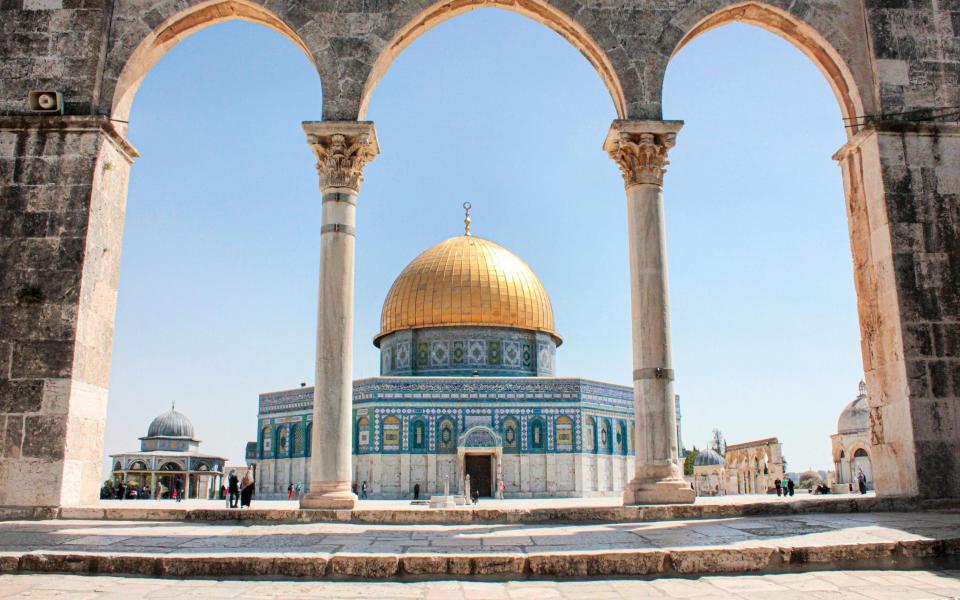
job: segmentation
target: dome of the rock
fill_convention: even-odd
[[[554,317],[550,299],[542,283],[527,264],[507,249],[491,241],[469,235],[461,235],[440,242],[415,258],[401,273],[390,288],[382,309],[380,333],[375,338],[376,346],[387,335],[401,330],[446,327],[478,326],[511,328],[546,333],[559,345],[560,339],[554,329]]]

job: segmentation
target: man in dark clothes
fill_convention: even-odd
[[[781,489],[782,491],[781,483],[779,479],[775,479],[775,488],[777,497],[781,497]]]
[[[794,486],[795,488],[793,481],[789,478],[787,479],[789,496],[793,497],[794,493]]]
[[[414,500],[418,500],[420,495],[420,484],[416,483],[414,487]]]
[[[230,508],[237,508],[237,505],[239,498],[240,491],[239,486],[239,479],[234,471],[231,470],[228,481],[228,490],[229,494]]]

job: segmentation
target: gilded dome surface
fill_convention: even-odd
[[[451,326],[485,326],[517,328],[548,333],[560,344],[560,339],[554,330],[554,319],[551,302],[542,284],[530,267],[510,251],[491,241],[470,235],[462,235],[445,240],[420,254],[401,272],[388,293],[382,309],[380,332],[373,342],[379,346],[380,339],[393,332],[408,329]]]

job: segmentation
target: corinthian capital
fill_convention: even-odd
[[[308,143],[317,158],[316,166],[319,174],[321,191],[325,192],[334,188],[348,188],[359,194],[360,183],[363,179],[362,171],[365,165],[373,160],[380,151],[373,123],[366,121],[321,121],[303,123]]]
[[[627,187],[640,184],[650,184],[662,186],[663,176],[669,163],[666,156],[675,143],[677,133],[683,125],[683,121],[662,121],[616,120],[611,126],[603,147],[620,168]]]

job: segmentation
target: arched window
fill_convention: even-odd
[[[291,429],[290,457],[303,455],[303,432],[300,424],[294,424]]]
[[[183,466],[175,462],[167,462],[162,465],[159,470],[164,471],[184,471]]]
[[[608,454],[612,453],[613,437],[611,429],[611,423],[609,419],[602,419],[600,424],[599,443],[599,451]]]
[[[557,450],[569,451],[573,449],[573,422],[571,418],[566,416],[558,416],[555,421],[555,441]]]
[[[854,453],[853,457],[856,458],[866,458],[868,457],[868,453],[862,448],[858,448]]]
[[[517,418],[510,416],[502,420],[502,429],[503,445],[504,451],[517,451],[519,447],[519,437],[518,432],[519,428]]]
[[[209,466],[205,463],[204,462],[200,462],[195,466],[195,470],[198,471],[207,471],[209,470]]]
[[[541,419],[535,419],[530,422],[529,429],[529,434],[528,447],[532,450],[542,450],[545,446],[545,439],[543,423]]]
[[[313,424],[311,420],[307,425],[304,443],[305,449],[304,455],[308,457],[311,456],[312,442],[312,434]]]
[[[120,462],[118,461],[114,463],[113,471],[120,471],[122,470],[122,466]]]
[[[382,446],[384,451],[396,451],[400,450],[401,433],[400,428],[401,423],[399,418],[393,416],[389,416],[383,419],[382,426]]]
[[[370,433],[369,420],[366,416],[362,416],[357,420],[356,429],[356,451],[365,451],[369,449],[370,443]]]
[[[450,418],[445,418],[439,423],[438,430],[438,452],[452,452],[456,450],[456,426]]]
[[[841,450],[839,457],[841,460],[845,458],[845,451],[843,450]]]
[[[628,452],[628,429],[625,421],[619,421],[617,427],[617,452],[625,456]]]
[[[271,430],[269,426],[265,426],[261,431],[260,450],[260,458],[263,459],[271,456],[272,446],[272,441]]]
[[[426,425],[423,419],[415,419],[412,423],[410,429],[410,446],[413,451],[423,451],[427,448],[426,429]]]
[[[592,452],[596,452],[597,448],[597,442],[596,437],[597,433],[596,426],[596,419],[593,417],[587,417],[584,422],[583,443],[583,447],[584,451]]]
[[[276,449],[275,454],[277,458],[285,457],[288,453],[289,432],[288,427],[277,427],[276,434]]]
[[[145,471],[147,468],[146,464],[142,461],[137,460],[133,462],[130,466],[129,470],[137,471],[141,470]],[[119,462],[118,465],[119,467]]]

